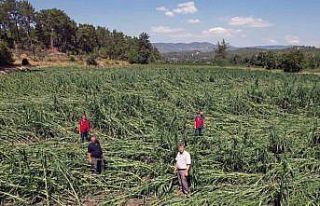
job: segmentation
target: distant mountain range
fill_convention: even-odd
[[[182,52],[198,51],[203,52],[210,52],[216,49],[217,45],[207,42],[194,42],[190,43],[155,43],[153,44],[160,52],[161,53]],[[276,45],[273,45],[271,46],[263,46],[243,47],[237,47],[229,46],[229,50],[246,49],[256,49],[275,50],[287,49],[291,46]]]
[[[213,44],[208,42],[194,42],[192,43],[154,43],[154,45],[160,52],[161,53],[180,52],[196,51],[205,52],[213,51],[216,47],[217,46]]]

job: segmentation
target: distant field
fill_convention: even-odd
[[[320,75],[303,75],[221,68],[205,66],[164,66],[138,66],[131,68],[97,69],[71,68],[58,68],[12,73],[0,77],[0,205],[6,205],[139,205],[280,205],[320,205]],[[80,145],[76,128],[82,111],[86,111],[103,146],[108,166],[101,176],[93,177],[90,173],[85,157],[86,147]],[[180,140],[187,140],[187,149],[191,154],[193,162],[192,172],[193,194],[188,198],[177,195],[177,182],[173,173],[174,160],[177,150],[176,144]],[[193,119],[197,109],[203,109],[206,117],[206,127],[205,136],[194,138],[193,133]]]

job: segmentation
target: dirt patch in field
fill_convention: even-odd
[[[0,70],[0,76],[3,75],[13,72],[30,71],[31,69],[31,67],[21,66],[14,66],[10,67],[1,67]]]
[[[86,206],[97,206],[103,202],[103,201],[106,197],[106,195],[104,194],[100,194],[98,195],[88,195],[83,202],[83,205]]]
[[[142,206],[151,205],[152,199],[151,197],[146,197],[142,199],[136,198],[132,198],[128,200],[127,201],[124,205],[125,206]]]
[[[125,206],[140,206],[144,205],[144,204],[143,200],[135,198],[134,199],[130,199],[126,202]]]

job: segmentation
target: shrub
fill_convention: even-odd
[[[99,54],[99,57],[104,58],[108,58],[109,57],[109,53],[110,53],[108,49],[104,47],[103,47],[99,49],[97,53]]]
[[[22,64],[21,62],[22,66],[29,66],[30,64],[28,60],[29,59],[23,58],[22,60]]]
[[[137,51],[131,50],[130,52],[129,50],[128,56],[128,60],[130,64],[134,64],[139,62],[139,58],[138,53]]]
[[[76,60],[74,56],[70,56],[69,61],[71,62],[75,62]]]
[[[96,62],[96,57],[93,55],[91,55],[87,57],[86,62],[87,65],[97,66],[98,64],[97,60]]]
[[[298,50],[293,50],[291,51],[283,54],[282,57],[280,66],[283,70],[285,72],[298,72],[302,70],[303,68],[304,56],[302,52]]]
[[[2,42],[0,42],[0,66],[8,66],[13,64],[13,59],[12,54],[6,44]]]
[[[138,58],[138,63],[141,64],[149,64],[149,59],[146,57],[142,55],[139,55]]]

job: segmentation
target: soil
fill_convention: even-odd
[[[24,66],[13,66],[9,67],[0,67],[0,76],[3,75],[13,72],[24,71],[30,71],[31,69],[30,67]]]

